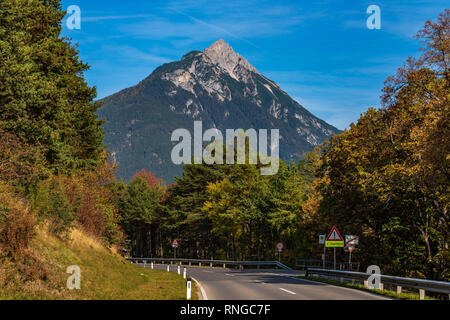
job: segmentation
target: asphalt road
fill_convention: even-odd
[[[201,294],[201,299],[210,300],[389,300],[390,298],[371,293],[353,289],[340,287],[322,283],[297,278],[295,277],[304,274],[300,271],[290,270],[243,270],[201,267],[186,267],[188,276],[189,275],[199,283]],[[156,265],[155,263],[154,268],[166,270],[168,265]],[[177,272],[177,265],[170,265],[170,272]],[[181,266],[181,273],[182,273],[185,266]],[[150,263],[145,266],[150,269]],[[140,263],[138,266],[144,266]]]

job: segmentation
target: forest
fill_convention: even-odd
[[[185,164],[183,174],[168,185],[145,168],[137,172],[129,182],[119,181],[114,176],[117,165],[110,162],[103,140],[102,120],[97,118],[96,88],[88,85],[83,75],[90,67],[80,60],[76,45],[61,36],[61,21],[65,13],[58,0],[41,0],[22,1],[2,0],[0,4],[0,260],[32,266],[33,260],[26,251],[38,224],[48,224],[51,231],[63,239],[74,224],[97,237],[107,246],[117,246],[138,257],[173,257],[171,242],[175,237],[181,246],[176,250],[178,257],[239,260],[276,260],[278,255],[274,244],[280,241],[286,245],[281,258],[283,263],[293,266],[296,259],[319,259],[322,249],[317,236],[328,232],[335,224],[343,234],[358,234],[360,244],[353,258],[364,266],[375,264],[386,274],[450,281],[449,216],[449,168],[450,154],[449,129],[450,67],[449,10],[441,13],[435,22],[427,21],[416,37],[423,47],[417,58],[409,58],[386,82],[381,96],[382,109],[369,108],[350,128],[326,141],[297,163],[280,161],[279,173],[269,176],[260,175],[261,164],[228,165]],[[338,260],[345,261],[348,255],[339,249]]]
[[[271,177],[258,174],[258,165],[185,165],[183,175],[168,187],[147,171],[138,172],[127,186],[122,185],[120,206],[126,234],[131,235],[133,255],[151,257],[170,257],[174,251],[169,245],[175,237],[180,244],[178,255],[187,258],[197,258],[243,260],[277,259],[275,244],[279,241],[284,242],[283,262],[293,265],[296,258],[320,258],[322,248],[318,243],[318,235],[327,233],[334,224],[344,233],[360,235],[360,245],[353,258],[365,266],[377,263],[386,274],[449,280],[450,276],[449,232],[450,228],[449,203],[449,162],[450,158],[449,127],[449,64],[449,10],[445,10],[435,23],[428,21],[416,37],[422,45],[420,58],[410,58],[398,69],[397,73],[386,80],[381,99],[382,109],[369,108],[349,129],[327,141],[298,163],[281,163],[279,172]],[[337,257],[345,262],[347,256],[342,250]]]

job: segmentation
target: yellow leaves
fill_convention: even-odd
[[[217,197],[220,193],[224,191],[226,187],[227,181],[228,180],[224,179],[223,180],[215,182],[216,183],[209,183],[207,186],[207,192],[213,197]]]

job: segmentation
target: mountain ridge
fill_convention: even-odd
[[[130,178],[135,171],[146,168],[168,181],[172,181],[174,176],[181,174],[182,168],[171,163],[170,154],[173,144],[170,139],[172,131],[178,128],[186,128],[192,130],[194,120],[202,120],[205,128],[280,129],[280,157],[285,160],[298,159],[302,153],[310,151],[324,140],[340,131],[312,114],[293,99],[274,82],[257,71],[248,61],[233,50],[224,40],[220,39],[202,51],[193,50],[187,53],[178,61],[163,64],[157,68],[147,77],[136,85],[122,90],[103,99],[104,105],[99,111],[99,116],[106,119],[105,127],[108,131],[105,138],[114,159],[119,162],[118,175],[126,179]]]

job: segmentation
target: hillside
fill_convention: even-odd
[[[156,69],[152,74],[135,86],[123,90],[103,99],[104,105],[98,111],[100,117],[106,120],[104,127],[106,131],[105,140],[113,157],[119,164],[118,175],[127,180],[138,170],[145,168],[150,170],[170,183],[175,176],[181,176],[182,167],[172,163],[170,156],[174,144],[171,140],[171,134],[177,128],[187,128],[192,134],[194,121],[202,120],[204,130],[214,128],[224,131],[226,129],[280,129],[280,157],[284,160],[297,159],[340,131],[312,114],[293,99],[275,83],[260,73],[244,58],[238,54],[223,40],[219,40],[203,51],[192,51],[184,55],[181,60],[165,64]]]
[[[41,226],[31,244],[27,257],[21,262],[14,263],[4,259],[0,261],[0,300],[11,299],[103,299],[141,299],[150,300],[185,299],[185,281],[179,275],[162,271],[137,268],[125,260],[112,250],[106,248],[96,240],[77,229],[72,229],[69,241],[63,241],[51,235]],[[78,265],[81,270],[81,290],[70,290],[66,288],[66,281],[70,275],[66,273],[66,268],[70,265]]]

